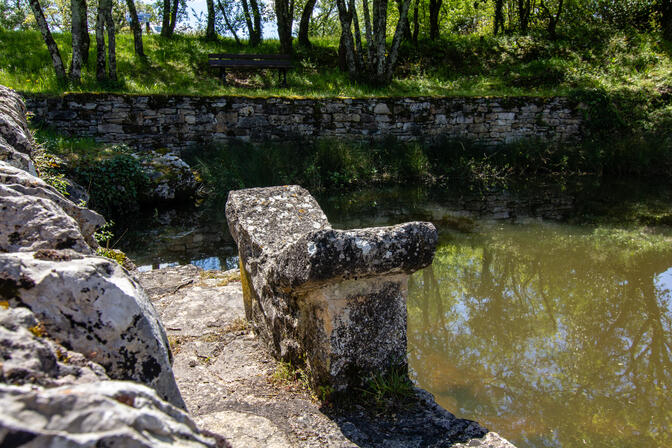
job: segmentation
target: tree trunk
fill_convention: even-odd
[[[352,12],[355,37],[356,51],[356,63],[359,69],[364,66],[363,53],[363,49],[360,30],[358,16],[355,4],[355,0],[350,0],[350,9]]]
[[[170,37],[170,28],[171,6],[171,0],[163,0],[163,7],[162,22],[161,37]]]
[[[291,54],[292,50],[292,37],[291,33],[292,29],[294,4],[294,0],[275,0],[275,8],[278,34],[281,47],[281,52],[284,54]]]
[[[178,10],[179,8],[179,0],[173,0],[172,2],[171,15],[170,20],[169,33],[168,37],[172,37],[173,34],[176,26]]]
[[[668,40],[668,41],[672,41],[672,1],[668,0],[660,0],[660,4],[659,8],[660,12],[660,23],[663,33],[664,38]]]
[[[305,47],[310,47],[311,45],[308,35],[309,31],[310,20],[317,0],[307,0],[306,4],[303,10],[299,26],[298,39],[298,45]]]
[[[404,27],[407,25],[408,16],[408,12],[411,0],[403,0],[400,12],[400,17],[393,39],[392,45],[387,58],[386,63],[384,77],[385,82],[388,83],[391,81],[398,56],[398,52],[401,42]]]
[[[72,47],[72,58],[69,73],[70,80],[75,84],[79,84],[81,81],[82,53],[82,47],[81,42],[82,34],[80,28],[82,23],[81,16],[82,12],[80,8],[81,4],[80,0],[71,0],[71,25]]]
[[[372,30],[371,19],[369,7],[368,0],[363,0],[364,23],[365,29],[365,33],[367,44],[368,59],[369,63],[373,60],[374,56],[373,49],[373,45]]]
[[[518,11],[519,25],[521,33],[527,34],[528,30],[529,18],[531,9],[530,0],[518,0]]]
[[[108,75],[110,80],[117,81],[116,60],[116,50],[115,27],[112,15],[112,0],[105,0],[106,6],[106,23],[108,38]]]
[[[243,12],[246,24],[248,30],[249,42],[251,46],[256,46],[255,42],[253,44],[254,27],[249,9],[248,5],[247,0],[242,0]]]
[[[96,25],[97,58],[96,69],[96,76],[98,81],[102,81],[109,79],[113,81],[117,81],[116,66],[116,58],[115,29],[112,14],[112,0],[100,0],[98,7]],[[107,44],[107,59],[108,71],[106,72],[105,30],[107,30],[108,43]]]
[[[254,28],[254,36],[250,38],[250,44],[253,46],[258,46],[262,41],[262,34],[261,15],[258,0],[250,0],[250,4],[252,11],[253,20]]]
[[[408,18],[407,17],[405,22],[406,24],[403,29],[403,39],[409,41],[413,40],[412,39],[412,33],[410,28],[410,24],[408,20]],[[401,14],[402,4],[404,0],[396,0],[397,7],[400,14]]]
[[[213,41],[217,39],[217,36],[215,30],[215,13],[214,0],[206,0],[207,10],[207,17],[206,36],[206,40]]]
[[[345,3],[345,0],[336,0],[339,13],[339,18],[341,26],[341,38],[339,47],[343,49],[338,52],[344,53],[346,66],[349,76],[353,79],[357,77],[357,69],[355,61],[355,55],[354,46],[351,29],[352,23],[352,11],[348,9]]]
[[[261,17],[257,0],[250,0],[251,14],[248,5],[247,0],[242,0],[243,11],[247,26],[250,46],[255,47],[261,43]]]
[[[386,59],[386,32],[387,18],[388,0],[373,0],[373,24],[374,54],[374,59],[370,62],[371,74],[374,80],[379,80],[384,82]],[[400,22],[404,19],[400,16]]]
[[[413,43],[417,45],[418,41],[419,31],[419,0],[415,0],[414,4],[413,19],[413,30],[412,39]]]
[[[496,35],[503,31],[504,24],[503,7],[503,0],[495,0],[494,23],[494,27],[493,34]]]
[[[58,47],[50,31],[41,6],[38,0],[30,0],[30,5],[43,38],[51,56],[57,80],[62,81],[66,79],[66,73]]]
[[[89,57],[90,39],[88,25],[88,14],[86,0],[79,0],[80,18],[81,19],[80,26],[80,53],[82,57],[82,64],[85,65],[88,63]]]
[[[131,28],[133,32],[135,55],[142,59],[146,59],[144,52],[142,37],[142,28],[139,22],[134,0],[126,0],[127,5],[129,12],[131,20]]]
[[[241,45],[241,43],[235,29],[233,27],[229,20],[228,15],[224,6],[221,2],[221,0],[218,0],[218,5],[223,16],[226,28],[231,32],[237,45]]]
[[[547,31],[551,40],[555,40],[557,37],[557,33],[556,28],[562,13],[563,5],[563,0],[559,0],[557,12],[554,15],[545,4],[544,0],[541,0],[540,6],[549,19]]]
[[[429,0],[429,12],[430,32],[429,34],[430,40],[435,40],[439,38],[440,31],[439,28],[439,20],[440,12],[442,4],[442,0]]]
[[[104,12],[105,4],[110,0],[100,0],[99,2],[96,19],[96,42],[97,46],[96,51],[97,58],[96,63],[96,77],[99,82],[106,80],[106,63],[105,40],[105,19]]]

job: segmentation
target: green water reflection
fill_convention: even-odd
[[[411,368],[419,385],[435,394],[440,404],[458,415],[478,421],[522,447],[647,446],[672,446],[672,245],[666,236],[634,234],[617,230],[595,230],[556,224],[487,224],[471,235],[441,230],[442,240],[432,266],[414,275],[410,283],[408,333]]]

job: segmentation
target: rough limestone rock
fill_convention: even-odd
[[[4,161],[10,165],[28,172],[34,175],[36,174],[34,166],[30,158],[34,143],[32,135],[28,127],[26,119],[26,109],[22,99],[15,91],[6,87],[0,85],[0,161]]]
[[[140,159],[144,172],[148,176],[150,184],[149,200],[160,201],[182,200],[193,196],[197,187],[197,182],[191,170],[190,166],[177,155],[173,153],[162,154],[156,151],[152,151],[148,153],[136,154],[134,155]]]
[[[239,249],[246,316],[253,324],[255,331],[270,345],[273,355],[299,363],[305,357],[316,385],[328,385],[338,392],[359,385],[373,375],[386,373],[392,368],[406,369],[406,306],[407,284],[409,274],[431,263],[438,239],[436,230],[431,223],[415,222],[391,227],[342,231],[331,229],[328,220],[313,197],[303,187],[286,186],[231,191],[225,208],[230,229]]]
[[[4,411],[0,415],[0,446],[21,446],[25,448],[58,447],[135,447],[157,448],[170,447],[211,447],[226,446],[225,442],[202,435],[187,414],[160,399],[153,390],[142,385],[121,381],[106,381],[91,383],[47,389],[19,386],[0,385],[0,405]]]
[[[241,283],[232,276],[233,272],[209,271],[205,272],[194,266],[186,265],[139,273],[139,279],[155,306],[175,347],[175,361],[173,367],[178,385],[194,419],[201,429],[225,435],[227,441],[233,448],[278,447],[324,448],[384,448],[397,447],[410,448],[447,447],[463,442],[465,447],[512,448],[505,440],[472,421],[460,419],[439,406],[428,392],[414,387],[413,395],[393,412],[382,412],[378,409],[365,406],[333,406],[316,400],[299,383],[278,381],[279,364],[270,354],[266,345],[244,325],[244,310]]]
[[[83,354],[88,358],[104,367],[110,378],[138,381],[155,389],[164,399],[181,408],[185,406],[175,382],[171,368],[172,358],[166,335],[153,307],[140,286],[115,262],[105,258],[84,256],[73,251],[49,251],[0,254],[0,300],[8,301],[11,307],[27,306],[43,324],[50,337],[61,342],[65,347]]]
[[[92,382],[108,379],[102,367],[86,359],[83,355],[68,350],[62,346],[48,339],[45,329],[28,308],[6,308],[0,305],[0,358],[2,362],[0,366],[0,382],[15,385],[32,384],[49,387],[71,384]]]
[[[0,223],[0,252],[33,251],[39,249],[73,249],[82,253],[92,253],[92,249],[98,246],[93,237],[93,233],[106,222],[104,218],[94,211],[75,205],[42,180],[24,171],[0,161],[0,209],[2,216]]]

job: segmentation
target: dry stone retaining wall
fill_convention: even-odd
[[[247,141],[292,140],[331,137],[359,139],[393,137],[405,141],[443,137],[472,139],[491,146],[523,139],[538,139],[544,141],[566,141],[578,139],[582,131],[582,122],[577,105],[564,98],[478,98],[464,97],[442,98],[381,98],[351,99],[347,98],[313,99],[175,96],[153,95],[144,96],[76,93],[56,97],[26,94],[26,104],[37,120],[67,134],[92,137],[103,142],[128,144],[141,149],[169,148],[175,149],[236,139]]]

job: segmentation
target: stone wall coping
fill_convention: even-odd
[[[476,100],[481,99],[489,101],[530,101],[546,103],[559,100],[566,102],[572,100],[566,96],[518,95],[514,96],[492,95],[434,95],[412,96],[382,96],[360,97],[338,96],[311,97],[307,96],[279,96],[271,95],[267,96],[237,95],[212,95],[178,94],[136,93],[94,92],[65,92],[57,94],[51,93],[17,91],[24,98],[56,99],[77,98],[89,98],[93,99],[110,98],[143,98],[141,97],[167,99],[222,100],[254,100],[265,101],[269,100],[300,101],[356,101],[363,101],[394,102],[408,100],[415,102],[445,100]]]

